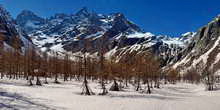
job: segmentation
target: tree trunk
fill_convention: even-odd
[[[137,86],[136,91],[139,91],[140,89],[140,79],[138,78]]]
[[[84,76],[83,89],[81,94],[84,95],[93,95],[93,93],[90,89],[88,85],[87,76],[86,75]]]
[[[102,93],[98,94],[101,95],[106,95],[108,92],[105,85],[104,79],[102,77],[101,81],[102,91],[103,89]]]
[[[38,76],[37,75],[36,84],[36,85],[41,86],[42,86],[41,82]]]
[[[59,84],[61,83],[58,81],[58,76],[56,72],[55,79],[54,83]]]
[[[120,91],[119,86],[115,78],[114,81],[114,82],[110,89],[112,91]]]
[[[29,78],[29,86],[33,86],[32,79],[33,78]]]
[[[149,82],[149,80],[147,80],[147,89],[148,87],[147,93],[150,94],[151,94],[151,88]]]

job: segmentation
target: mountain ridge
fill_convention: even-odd
[[[124,55],[128,54],[128,50],[122,50],[125,49],[130,49],[129,51],[134,50],[130,48],[136,48],[141,46],[145,49],[139,51],[152,51],[155,55],[160,56],[164,60],[170,60],[174,57],[174,53],[177,54],[176,52],[181,50],[186,45],[179,40],[179,39],[161,35],[157,36],[148,32],[144,32],[141,28],[126,18],[124,14],[120,13],[102,14],[98,14],[94,12],[90,11],[85,7],[80,10],[74,14],[67,14],[61,13],[45,19],[45,24],[39,26],[34,30],[28,33],[32,40],[35,45],[40,48],[44,51],[60,51],[60,53],[70,52],[73,53],[78,53],[83,51],[84,47],[86,41],[89,41],[90,47],[86,50],[91,54],[95,54],[99,51],[98,44],[104,37],[105,43],[104,48],[105,46],[107,56],[114,50],[118,51],[116,56],[121,57],[120,55]],[[162,54],[168,53],[165,51],[177,51],[175,52],[169,52],[173,54],[167,58],[163,58],[166,57]],[[18,16],[22,16],[26,19],[29,16],[23,16],[21,12]],[[17,23],[18,22],[23,19],[20,17],[20,19],[16,19]],[[21,27],[27,27],[21,24],[20,24]],[[25,20],[26,22],[32,20],[30,17],[30,20]]]

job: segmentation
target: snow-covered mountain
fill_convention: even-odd
[[[192,39],[196,34],[196,32],[189,32],[182,34],[179,38],[178,40],[182,41],[185,45],[189,45],[187,44],[191,43]]]
[[[18,15],[16,20],[19,25],[24,28],[29,35],[35,45],[43,51],[57,51],[61,53],[68,52],[76,53],[83,52],[87,44],[87,51],[91,54],[97,54],[100,48],[99,44],[100,45],[105,48],[105,52],[108,57],[112,56],[116,56],[120,58],[125,55],[129,53],[133,52],[137,54],[143,52],[150,51],[164,60],[164,64],[168,64],[166,63],[174,60],[173,59],[190,41],[189,37],[191,34],[184,35],[181,39],[179,38],[174,38],[166,36],[157,36],[149,32],[145,32],[139,27],[135,24],[127,19],[122,13],[115,13],[106,15],[102,14],[98,14],[87,9],[87,8],[83,8],[74,14],[65,14],[61,13],[45,19],[36,15],[33,12],[25,10],[20,14]],[[104,41],[104,43],[101,42]]]
[[[20,49],[23,49],[21,48],[27,46],[27,42],[28,43],[32,44],[28,36],[16,23],[8,12],[1,6],[0,7],[0,35],[1,35],[0,37],[3,38],[3,42],[6,48],[10,48],[13,47],[13,43],[16,41],[18,44]]]
[[[125,34],[133,33],[137,32],[141,32],[141,29],[137,26],[126,19],[123,14],[119,13],[109,15],[105,15],[97,14],[93,12],[90,12],[87,8],[83,8],[75,14],[71,15],[63,14],[57,14],[49,18],[45,19],[41,18],[37,16],[32,12],[26,10],[19,14],[16,20],[19,25],[24,28],[30,36],[35,44],[39,47],[44,48],[53,49],[54,45],[56,48],[59,44],[64,50],[71,51],[69,50],[76,52],[81,50],[84,42],[80,42],[86,39],[92,39],[92,41],[94,41],[105,35],[109,39],[110,39],[122,33]],[[74,50],[72,50],[72,47],[74,47]],[[62,51],[61,49],[58,51]]]
[[[106,57],[114,56],[120,58],[126,57],[129,53],[135,54],[139,54],[144,53],[149,51],[162,60],[162,65],[172,65],[173,68],[176,68],[184,72],[193,67],[198,68],[206,69],[214,68],[213,71],[218,71],[220,62],[219,40],[220,20],[219,16],[205,26],[201,28],[198,32],[188,32],[183,34],[179,37],[172,37],[160,35],[155,35],[149,32],[145,32],[139,27],[135,24],[127,19],[122,13],[115,13],[106,15],[102,14],[98,14],[87,9],[88,8],[84,8],[73,14],[55,14],[54,16],[45,19],[38,16],[32,12],[26,10],[19,14],[16,21],[28,34],[32,40],[35,45],[40,48],[44,51],[57,51],[61,53],[70,52],[75,53],[79,53],[84,51],[87,45],[87,53],[96,55],[99,50],[101,45],[105,49],[105,53]]]

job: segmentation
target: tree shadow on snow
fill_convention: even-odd
[[[118,95],[112,94],[107,95],[112,98],[132,98],[137,99],[138,98],[149,99],[149,98],[161,100],[176,100],[181,98],[170,96],[166,96],[154,94],[140,94],[134,95],[126,94]]]
[[[6,82],[0,81],[0,84],[7,85],[20,86],[27,86],[29,84],[18,83],[10,82]]]
[[[19,109],[26,110],[32,109],[39,110],[53,110],[53,109],[43,104],[40,104],[33,101],[31,101],[31,99],[20,95],[15,93],[10,93],[0,90],[0,109],[6,109],[21,110]]]
[[[108,94],[108,96],[113,98],[117,97],[122,98],[147,98],[145,99],[149,98],[161,100],[180,100],[187,97],[191,97],[193,93],[192,91],[186,90],[189,88],[180,87],[174,88],[170,87],[166,88],[169,90],[164,90],[162,89],[158,90],[156,89],[152,91],[154,93],[150,94],[147,94],[146,91],[144,91],[139,94],[126,94],[129,93],[129,91],[125,92],[125,94],[118,94],[112,93]]]

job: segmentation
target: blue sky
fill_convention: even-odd
[[[125,14],[127,18],[137,24],[146,31],[151,32],[155,34],[163,34],[173,36],[178,36],[183,33],[190,31],[195,31],[202,26],[205,25],[220,13],[220,9],[219,0],[0,0],[0,3],[4,5],[4,6],[14,17],[20,12],[24,9],[30,10],[41,16],[45,17],[50,16],[56,13],[74,13],[81,8],[85,6],[94,11],[98,13],[106,13],[121,12]]]

